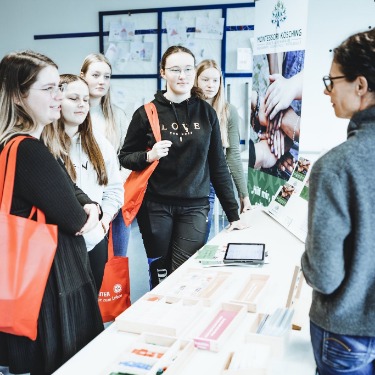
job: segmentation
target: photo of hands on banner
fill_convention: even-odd
[[[300,123],[302,96],[302,78],[304,62],[304,50],[300,50],[254,56],[253,89],[251,97],[251,122],[249,148],[249,168],[253,168],[284,180],[289,179],[298,159],[299,147]]]

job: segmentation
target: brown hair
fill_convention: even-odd
[[[347,80],[352,82],[359,76],[364,76],[367,81],[369,91],[375,91],[375,29],[371,29],[371,30],[354,34],[341,43],[338,47],[334,49],[334,62],[340,65],[341,69]]]
[[[5,142],[15,134],[27,134],[36,129],[37,125],[31,113],[23,103],[23,99],[28,95],[31,85],[36,82],[38,75],[42,69],[48,66],[54,66],[57,70],[57,65],[48,57],[39,53],[28,50],[24,51],[9,53],[0,61],[0,142]]]
[[[54,156],[62,159],[69,174],[72,180],[76,182],[76,171],[69,155],[71,144],[71,138],[66,134],[65,130],[63,112],[60,119],[55,124],[46,126],[42,134],[42,138]],[[79,125],[78,130],[81,140],[82,147],[97,174],[97,180],[99,185],[108,185],[108,177],[105,164],[104,159],[98,144],[96,141],[93,133],[90,114],[88,113],[84,121]],[[80,81],[87,85],[86,81],[77,75],[67,74],[60,75],[60,84],[68,84],[73,82]]]
[[[194,68],[196,65],[196,60],[194,55],[192,51],[185,47],[181,46],[170,46],[164,53],[161,59],[160,64],[160,70],[163,71],[165,70],[166,62],[167,58],[173,54],[181,52],[186,53],[192,56],[194,60]],[[195,85],[194,85],[191,90],[191,95],[195,95],[202,99],[204,98],[202,90]]]

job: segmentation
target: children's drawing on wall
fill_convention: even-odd
[[[167,34],[168,42],[169,46],[176,45],[180,45],[184,44],[187,40],[187,37],[186,26],[182,20],[180,19],[173,18],[170,18],[166,19]]]
[[[154,47],[154,43],[152,42],[131,41],[126,43],[110,43],[105,55],[111,63],[115,71],[121,73],[125,73],[129,68],[129,62],[139,62],[152,61]]]
[[[113,65],[117,58],[119,51],[116,44],[114,43],[110,43],[106,52],[105,51],[105,56],[111,63]]]
[[[117,22],[111,22],[110,24],[109,37],[109,42],[117,42],[133,40],[135,33],[135,24],[134,22],[126,21],[119,21]]]
[[[130,60],[133,61],[152,61],[153,43],[151,42],[131,42],[130,45]]]
[[[222,40],[223,36],[224,18],[197,17],[196,18],[196,24],[195,37],[202,39],[213,39]]]

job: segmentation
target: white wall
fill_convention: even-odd
[[[166,0],[45,0],[0,0],[0,58],[11,51],[27,49],[31,49],[46,54],[58,64],[61,72],[78,73],[79,69],[84,57],[91,52],[99,51],[99,37],[43,40],[34,40],[34,35],[92,32],[99,32],[98,12],[103,11],[171,7],[207,5],[212,4],[245,3],[249,3],[249,0],[224,1],[220,0],[181,0],[173,2]]]
[[[98,32],[98,11],[151,8],[178,6],[188,6],[232,3],[228,0],[180,0],[172,4],[169,0],[50,0],[0,0],[0,57],[11,51],[29,48],[46,54],[58,63],[61,72],[78,73],[81,62],[87,54],[98,50],[99,42],[97,37],[73,39],[35,40],[33,35],[90,32]],[[345,140],[347,121],[336,119],[328,97],[323,95],[322,76],[329,73],[332,54],[328,51],[335,47],[344,39],[352,33],[365,30],[370,26],[374,27],[375,2],[371,0],[309,0],[307,43],[304,74],[304,83],[300,150],[302,154],[325,151]],[[249,3],[249,0],[235,0],[236,3]]]
[[[357,32],[367,30],[369,26],[375,27],[375,0],[358,0],[354,1],[348,0],[309,0],[309,7],[307,37],[304,76],[300,150],[301,154],[305,154],[311,151],[323,152],[328,150],[345,140],[348,120],[341,120],[336,118],[330,102],[330,98],[322,93],[324,88],[322,77],[329,74],[332,58],[331,50],[337,46],[350,35]]]

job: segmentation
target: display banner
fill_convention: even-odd
[[[255,21],[252,94],[251,95],[251,121],[249,147],[249,162],[248,185],[251,203],[268,206],[281,186],[290,179],[299,156],[299,143],[301,123],[302,92],[307,20],[308,0],[261,0],[256,2]]]

